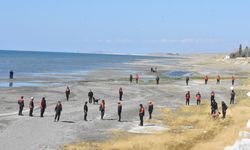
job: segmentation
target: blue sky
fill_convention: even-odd
[[[238,47],[241,42],[243,46],[250,45],[250,0],[209,0],[205,1],[199,0],[39,0],[0,0],[0,49],[11,50],[57,51],[78,52],[101,52],[126,53],[176,52],[183,53],[198,52],[226,52]]]

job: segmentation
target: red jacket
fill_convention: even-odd
[[[139,111],[139,116],[144,116],[145,111],[144,108],[145,107],[141,107]]]

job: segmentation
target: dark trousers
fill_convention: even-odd
[[[122,94],[119,94],[119,100],[122,101]]]
[[[189,99],[186,99],[186,105],[189,105]]]
[[[87,121],[87,112],[84,112],[84,120]]]
[[[149,119],[152,119],[152,111],[149,111]]]
[[[159,80],[156,80],[156,84],[158,85],[159,84]]]
[[[186,85],[188,85],[189,81],[187,79],[186,81]]]
[[[209,83],[208,82],[208,80],[205,80],[205,84]]]
[[[101,111],[101,119],[103,120],[104,115],[105,111]]]
[[[45,108],[41,108],[40,117],[43,117],[44,111],[45,113]]]
[[[59,121],[61,112],[56,112],[55,117],[56,118],[53,120],[57,121],[55,120]]]
[[[118,121],[121,121],[121,112],[118,112]]]
[[[223,117],[224,119],[226,116],[226,111],[222,111]]]
[[[197,100],[197,105],[200,105],[200,100]]]
[[[220,84],[220,79],[219,81],[218,79],[216,84]]]
[[[23,108],[23,107],[19,107],[19,114],[17,115],[24,115],[22,114]]]
[[[69,99],[69,94],[66,94],[66,98],[68,102]]]
[[[216,109],[211,108],[213,109],[211,109],[211,114],[215,114],[216,113]]]
[[[30,108],[29,115],[29,116],[33,116],[33,108]]]
[[[231,98],[230,100],[230,104],[234,104],[234,98]]]
[[[138,84],[138,80],[136,78],[136,84]]]
[[[92,102],[93,97],[89,97],[89,103],[93,103]]]
[[[143,126],[143,117],[144,116],[140,115],[140,126]]]
[[[232,80],[232,85],[234,85],[234,80]]]

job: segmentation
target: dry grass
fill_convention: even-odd
[[[173,111],[169,109],[163,109],[160,117],[165,125],[169,126],[169,130],[166,130],[161,133],[153,134],[135,134],[120,132],[116,132],[112,133],[117,137],[104,142],[91,142],[68,145],[64,146],[64,150],[83,150],[87,149],[120,150],[131,149],[142,150],[153,149],[186,150],[193,149],[197,150],[224,149],[225,146],[232,145],[238,137],[239,131],[246,130],[246,123],[250,116],[250,105],[249,100],[245,95],[244,97],[245,92],[239,92],[238,90],[237,99],[241,99],[236,105],[230,106],[227,112],[227,118],[223,119],[219,118],[215,120],[211,118],[209,114],[210,110],[208,103],[203,103],[200,107],[194,106],[183,107],[177,110]],[[240,87],[240,91],[244,91],[249,88],[249,79],[245,84]]]

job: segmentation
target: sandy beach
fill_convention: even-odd
[[[191,106],[197,105],[194,99],[195,94],[199,91],[202,95],[202,103],[209,100],[211,90],[216,91],[216,99],[219,105],[222,100],[229,104],[231,82],[230,78],[233,74],[236,78],[235,89],[241,86],[242,82],[247,80],[250,68],[249,64],[244,63],[240,64],[234,62],[230,60],[224,60],[224,55],[206,54],[202,55],[182,56],[175,59],[169,64],[164,64],[170,59],[149,60],[145,60],[128,64],[141,75],[141,79],[138,85],[134,83],[130,84],[128,80],[129,73],[111,69],[93,71],[83,78],[79,76],[79,80],[72,81],[68,79],[61,78],[55,79],[42,79],[52,83],[59,83],[59,85],[6,88],[1,88],[0,103],[0,149],[7,149],[11,150],[22,149],[28,150],[39,149],[52,149],[65,148],[64,146],[84,142],[103,142],[114,139],[117,135],[112,133],[115,131],[130,133],[143,136],[148,130],[152,130],[152,133],[168,130],[168,127],[161,118],[162,110],[164,108],[176,110],[185,104],[184,96],[187,90],[191,92]],[[83,103],[89,99],[87,95],[90,89],[94,92],[94,97],[106,100],[106,110],[104,120],[100,119],[99,105],[89,104],[88,122],[83,121]],[[153,101],[155,107],[153,115],[153,120],[149,121],[147,112],[145,118],[145,127],[138,128],[139,121],[138,112],[140,102],[144,105],[147,111],[147,104],[149,100]],[[122,119],[122,123],[117,121],[117,113],[118,91],[121,86],[124,90]],[[186,87],[184,77],[173,78],[165,76],[164,74],[172,71],[184,71],[189,72],[190,78],[190,85]],[[54,108],[58,100],[62,100],[63,109],[60,122],[54,122]],[[17,101],[20,96],[24,96],[25,100],[25,105],[24,116],[17,116],[18,108]],[[40,99],[44,96],[46,97],[48,105],[43,118],[39,117],[40,110],[39,105]],[[28,101],[31,96],[35,98],[35,106],[34,117],[28,117]],[[155,85],[155,73],[150,73],[150,67],[156,66],[161,79],[159,85]],[[64,92],[67,85],[71,88],[70,100],[66,101]],[[215,78],[218,73],[222,76],[222,81],[220,85],[215,85]],[[207,74],[210,77],[208,85],[204,86],[203,76]],[[225,143],[231,145],[235,142],[230,143]],[[208,114],[210,110],[206,108]],[[121,134],[119,138],[124,138]],[[22,81],[27,79],[18,79]],[[236,97],[236,104],[238,100]],[[66,148],[70,149],[70,146]]]

